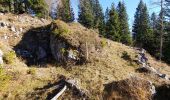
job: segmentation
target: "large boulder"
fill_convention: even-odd
[[[105,87],[104,98],[106,98],[106,100],[152,100],[152,98],[155,93],[155,89],[151,82],[145,80],[140,78],[134,77],[129,78],[124,80],[121,80],[116,82],[112,82],[112,83],[106,85]]]
[[[58,63],[67,64],[81,64],[88,61],[92,61],[93,57],[94,57],[93,54],[101,50],[101,42],[98,34],[94,31],[86,28],[77,23],[71,23],[67,24],[62,21],[58,20],[56,20],[56,21],[52,23],[52,28],[51,26],[52,31],[50,41],[50,43],[52,54]]]

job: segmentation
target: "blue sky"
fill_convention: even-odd
[[[129,23],[130,27],[130,29],[132,25],[134,20],[134,15],[136,11],[136,8],[140,0],[124,0],[124,1],[126,5],[128,15],[129,19]],[[99,0],[101,5],[102,5],[103,11],[105,11],[108,6],[110,9],[111,4],[114,2],[117,7],[117,3],[121,0]],[[152,4],[153,1],[157,1],[155,0],[143,0],[147,5],[149,13],[151,14],[153,11],[158,12],[159,12],[158,8],[154,8],[156,7],[153,5]],[[78,18],[78,9],[77,4],[78,6],[78,0],[71,0],[73,9],[74,9],[75,17],[76,18]]]

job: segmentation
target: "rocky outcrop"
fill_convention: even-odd
[[[100,51],[101,49],[101,41],[97,33],[91,30],[85,28],[79,24],[77,23],[73,23],[67,24],[59,20],[56,20],[52,25],[52,31],[50,41],[51,50],[53,55],[57,62],[64,64],[78,64],[93,60],[93,54]]]
[[[163,74],[155,69],[154,67],[150,66],[149,62],[148,64],[148,59],[145,54],[146,51],[143,49],[142,48],[139,52],[138,59],[138,63],[143,65],[137,69],[135,70],[142,73],[145,72],[143,73],[148,73],[156,75],[161,78],[165,79],[166,80],[170,80],[170,79],[169,75]]]

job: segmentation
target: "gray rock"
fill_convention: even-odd
[[[5,14],[4,13],[0,13],[1,16]]]
[[[39,47],[38,50],[37,55],[38,59],[42,59],[46,57],[47,55],[45,50],[41,47]]]
[[[4,64],[3,63],[3,53],[0,49],[0,65]]]
[[[8,38],[7,34],[4,34],[4,39],[7,40]]]
[[[0,22],[0,27],[5,27],[5,22]]]
[[[13,26],[11,26],[11,30],[12,32],[16,32],[16,28]]]
[[[18,31],[15,33],[13,33],[17,36],[15,37],[18,37],[20,36],[20,32]]]
[[[152,95],[155,95],[156,94],[156,90],[155,87],[151,81],[149,81],[151,87],[150,90]]]
[[[20,28],[20,32],[23,32],[23,28]]]

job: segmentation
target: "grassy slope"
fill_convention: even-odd
[[[140,65],[136,64],[133,60],[137,60],[137,56],[138,54],[137,50],[119,43],[108,40],[104,40],[109,44],[105,44],[103,50],[100,54],[96,55],[96,58],[93,63],[90,63],[86,65],[78,66],[73,66],[69,69],[65,69],[61,66],[48,65],[48,67],[46,68],[38,68],[38,66],[27,67],[22,61],[21,59],[17,58],[15,59],[15,63],[9,64],[5,64],[4,67],[6,73],[12,77],[7,83],[8,84],[5,88],[0,91],[0,95],[2,95],[0,99],[4,98],[9,99],[19,99],[33,98],[28,95],[33,93],[34,97],[35,88],[40,88],[48,84],[48,83],[52,83],[57,81],[59,76],[63,75],[69,78],[73,78],[79,81],[78,85],[79,84],[82,89],[86,90],[91,98],[99,99],[102,98],[103,88],[104,90],[104,84],[107,84],[113,81],[121,80],[131,76],[138,76],[150,80],[156,84],[160,84],[164,82],[164,80],[159,79],[155,76],[150,75],[146,74],[141,74],[136,72],[135,69],[137,69]],[[164,63],[161,63],[157,61],[148,54],[147,55],[149,58],[149,62],[154,68],[158,69],[163,73],[170,75],[170,66]],[[5,45],[3,44],[7,42],[1,42],[1,46],[0,47],[3,51],[4,52],[9,52],[11,47],[6,44]],[[128,60],[123,60],[122,55],[125,50],[132,60],[132,63]],[[43,98],[45,98],[47,94],[50,90],[43,89],[41,90],[45,90],[44,94],[39,94]],[[69,97],[71,94],[69,93],[64,94]],[[4,31],[1,31],[0,33],[2,36],[3,32]],[[30,27],[32,25],[30,24],[26,26]],[[33,27],[38,27],[39,25],[35,26]],[[64,99],[64,96],[60,97]]]

